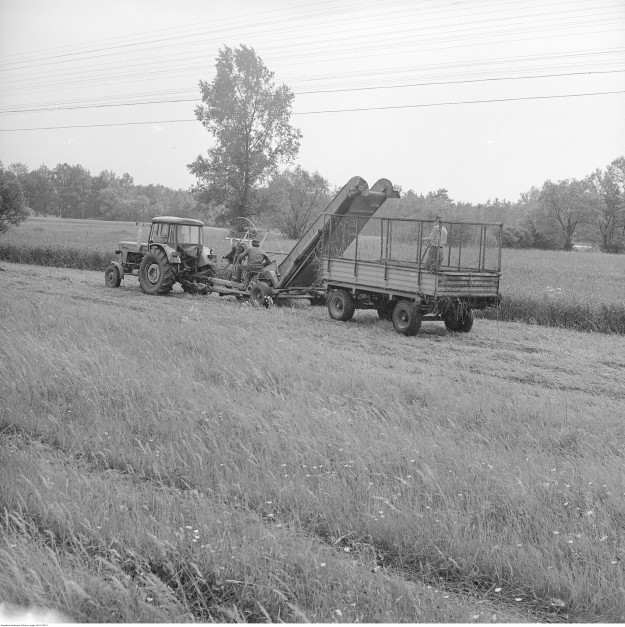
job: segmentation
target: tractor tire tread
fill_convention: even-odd
[[[142,291],[149,295],[166,295],[171,291],[176,281],[176,277],[174,269],[168,260],[165,251],[161,248],[155,248],[146,254],[141,261],[139,276],[139,280]],[[153,285],[146,276],[148,267],[154,263],[158,264],[160,272],[159,281]]]

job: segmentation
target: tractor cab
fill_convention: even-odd
[[[193,258],[197,258],[203,247],[203,223],[199,220],[190,219],[165,216],[166,217],[155,217],[152,221],[151,228],[148,240],[148,246],[150,247],[154,244],[161,244],[166,245],[180,253]]]

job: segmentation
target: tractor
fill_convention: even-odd
[[[180,283],[184,291],[191,294],[205,294],[210,291],[209,280],[216,274],[215,255],[213,250],[203,245],[203,222],[194,219],[164,216],[153,218],[147,243],[141,243],[141,228],[136,241],[121,241],[116,252],[117,258],[111,262],[105,271],[105,284],[112,288],[118,287],[127,273],[138,277],[141,289],[145,293],[151,295],[164,295],[170,292],[176,282]]]

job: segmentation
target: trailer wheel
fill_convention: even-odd
[[[116,288],[120,286],[121,280],[121,275],[118,268],[112,264],[107,267],[105,271],[105,283],[107,287],[112,288]]]
[[[157,248],[145,255],[141,262],[139,274],[139,280],[142,291],[149,295],[164,295],[170,292],[176,280],[176,277],[174,269],[168,260],[165,252],[162,248]]]
[[[252,306],[268,308],[273,304],[270,294],[271,294],[271,289],[265,282],[257,282],[250,288],[250,302]]]
[[[386,320],[388,321],[392,319],[392,314],[396,304],[396,301],[388,301],[383,303],[377,307],[377,311],[378,315],[381,320]]]
[[[348,321],[353,317],[355,309],[355,303],[353,298],[350,293],[344,290],[334,290],[328,295],[327,303],[329,314],[332,319],[340,321]]]
[[[392,313],[391,319],[396,332],[408,336],[413,336],[417,334],[421,326],[421,315],[418,303],[407,300],[400,300],[396,305]]]
[[[468,308],[464,308],[460,314],[453,317],[448,318],[444,320],[446,329],[451,332],[455,332],[468,333],[472,328],[474,320],[474,315],[472,309]]]

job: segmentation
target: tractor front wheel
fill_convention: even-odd
[[[400,300],[393,310],[391,318],[395,331],[406,336],[413,336],[417,334],[421,326],[421,315],[419,305],[413,301],[405,300]]]
[[[111,264],[106,268],[105,273],[105,283],[107,287],[112,288],[116,288],[120,286],[121,280],[121,275],[119,270],[117,266]]]
[[[156,248],[145,255],[140,265],[139,280],[142,291],[149,295],[167,295],[171,290],[176,280],[175,272],[173,267],[169,262],[166,254],[164,250],[160,248]]]
[[[333,290],[329,295],[327,301],[327,305],[330,317],[335,320],[342,321],[348,321],[353,317],[355,310],[355,302],[353,297],[347,290]]]

